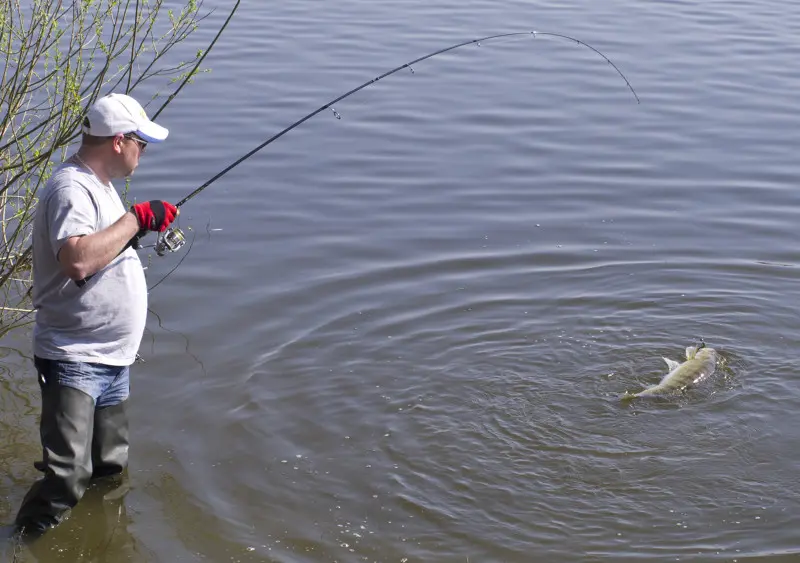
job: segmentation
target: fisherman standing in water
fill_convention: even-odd
[[[132,175],[148,143],[165,141],[169,131],[149,120],[141,105],[128,95],[112,94],[98,100],[89,111],[83,123],[83,136],[79,151],[57,168],[40,193],[33,226],[33,304],[37,311],[33,340],[34,360],[41,392],[42,406],[40,429],[44,460],[34,465],[45,474],[26,494],[14,524],[22,534],[35,536],[58,524],[83,495],[91,479],[121,474],[128,465],[128,428],[125,402],[129,395],[129,366],[134,362],[143,334],[147,310],[147,290],[142,264],[130,243],[137,233],[165,230],[178,214],[176,207],[160,199],[137,204],[126,210],[110,181]]]

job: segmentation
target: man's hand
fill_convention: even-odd
[[[162,232],[166,230],[173,221],[179,215],[179,211],[173,204],[160,200],[150,200],[152,201],[136,204],[131,207],[131,211],[136,217],[141,230]]]

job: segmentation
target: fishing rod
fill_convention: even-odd
[[[316,115],[330,108],[337,119],[342,119],[340,115],[333,106],[340,101],[366,88],[387,77],[407,68],[414,74],[413,65],[444,53],[470,45],[480,46],[484,42],[496,39],[520,36],[530,36],[534,38],[541,36],[557,38],[572,42],[589,49],[601,57],[611,66],[624,81],[636,100],[637,104],[641,102],[639,97],[627,78],[615,64],[605,55],[594,47],[580,40],[570,36],[557,33],[532,31],[497,34],[462,42],[433,52],[403,64],[376,77],[358,86],[334,99],[296,121],[251,150],[208,180],[185,197],[176,204],[177,209],[181,207],[231,170],[270,144]],[[155,247],[156,253],[162,256],[168,252],[174,252],[184,245],[186,241],[184,234],[178,227],[172,227],[159,234]],[[138,248],[138,238],[133,245]]]

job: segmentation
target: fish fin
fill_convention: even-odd
[[[678,362],[665,357],[663,357],[664,360],[667,364],[668,368],[670,372],[680,366],[680,363]]]
[[[686,356],[687,360],[693,360],[697,352],[697,347],[693,346],[690,346],[686,348]]]

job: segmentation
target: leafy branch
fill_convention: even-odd
[[[111,92],[122,92],[150,99],[167,98],[153,118],[175,99],[177,93],[201,71],[199,65],[214,45],[237,10],[241,0],[236,1],[227,19],[206,49],[182,54],[178,48],[211,13],[203,13],[203,1],[183,0],[179,10],[165,9],[165,0],[0,0],[0,337],[11,329],[31,321],[31,232],[38,191],[78,137],[83,116],[97,98]]]

